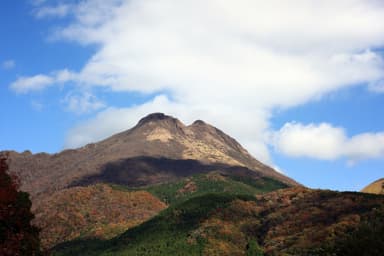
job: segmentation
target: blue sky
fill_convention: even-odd
[[[277,0],[267,1],[183,1],[115,0],[111,1],[91,0],[53,1],[35,0],[15,1],[7,0],[0,3],[0,97],[2,124],[0,131],[0,150],[30,150],[35,153],[44,151],[52,153],[94,142],[131,127],[143,116],[152,112],[163,112],[177,117],[187,124],[197,119],[202,119],[216,126],[237,139],[257,158],[309,187],[342,190],[359,190],[368,183],[384,176],[384,119],[381,113],[384,106],[384,23],[384,4],[377,0],[335,1],[298,1],[292,4]]]

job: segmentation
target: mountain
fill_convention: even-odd
[[[375,181],[370,184],[361,190],[361,192],[368,193],[376,194],[380,194],[384,195],[384,178],[382,178],[380,179]]]
[[[137,188],[131,188],[127,186],[112,184],[100,184],[72,187],[54,193],[43,200],[38,200],[35,205],[36,218],[34,223],[42,229],[40,235],[42,248],[49,248],[60,243],[76,239],[109,239],[123,233],[128,229],[148,220],[169,206],[184,202],[190,199],[211,193],[242,195],[251,196],[287,187],[287,185],[272,179],[263,177],[255,179],[251,177],[246,178],[242,176],[224,174],[220,172],[214,171],[207,173],[193,175],[174,182],[165,183]]]
[[[131,186],[140,186],[159,183],[177,179],[198,172],[206,172],[216,169],[230,169],[247,170],[260,177],[266,176],[283,182],[289,185],[298,185],[296,182],[255,159],[235,140],[218,129],[199,120],[188,126],[185,125],[175,118],[159,113],[153,113],[141,119],[135,127],[96,143],[89,144],[81,148],[65,150],[56,154],[48,154],[44,153],[32,154],[28,151],[21,153],[12,151],[4,152],[9,155],[10,165],[10,172],[18,175],[21,179],[21,189],[30,193],[33,199],[42,196],[76,185],[87,185],[102,182],[116,182]]]
[[[21,189],[30,193],[33,202],[32,209],[36,216],[35,222],[42,230],[40,236],[43,248],[49,248],[57,244],[74,239],[94,238],[107,239],[122,233],[127,229],[151,218],[170,205],[183,202],[194,197],[210,193],[226,193],[246,195],[253,195],[291,186],[296,186],[298,183],[256,160],[235,140],[218,129],[202,121],[198,120],[187,126],[175,118],[161,113],[154,113],[143,118],[132,128],[101,141],[76,149],[65,150],[56,154],[39,153],[33,154],[27,151],[20,153],[12,151],[0,152],[7,155],[11,173],[16,174],[21,180]]]
[[[384,196],[364,193],[342,193],[333,191],[308,189],[289,178],[256,160],[236,141],[218,129],[199,120],[189,125],[185,125],[175,118],[156,112],[143,118],[133,128],[96,143],[54,154],[6,151],[0,154],[7,154],[11,172],[20,177],[22,189],[32,194],[32,209],[36,216],[34,223],[42,229],[40,235],[42,247],[55,255],[273,255],[381,255],[384,248],[382,238],[384,234]]]
[[[150,256],[171,255],[296,255],[381,255],[384,248],[382,241],[384,233],[384,224],[382,220],[384,213],[384,197],[380,196],[361,193],[345,193],[322,190],[313,190],[301,187],[294,187],[254,196],[226,194],[206,194],[171,206],[152,219],[138,226],[128,230],[121,235],[110,240],[103,241],[96,239],[78,240],[58,245],[54,249],[54,255],[146,255]]]

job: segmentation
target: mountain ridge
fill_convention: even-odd
[[[232,166],[245,167],[258,173],[262,176],[267,176],[284,182],[289,185],[299,185],[297,182],[277,172],[269,166],[265,165],[254,158],[235,140],[220,130],[198,119],[190,125],[185,125],[176,118],[160,113],[152,113],[143,118],[132,128],[95,143],[91,143],[77,149],[69,149],[53,154],[42,153],[32,154],[27,151],[20,153],[12,151],[7,151],[10,161],[10,172],[20,176],[22,189],[30,193],[32,198],[66,188],[75,181],[88,176],[100,174],[105,166],[109,163],[142,156],[160,158],[191,160],[195,160],[205,164],[215,164],[220,163]]]

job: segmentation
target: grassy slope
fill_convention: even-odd
[[[270,178],[264,177],[257,179],[252,179],[248,177],[223,175],[217,172],[213,172],[206,174],[200,174],[189,177],[177,182],[169,183],[140,188],[151,193],[164,202],[171,205],[185,201],[194,197],[200,196],[211,193],[224,193],[240,195],[254,195],[268,192],[287,187],[285,184]],[[130,189],[123,186],[111,185],[117,189],[126,190],[130,191]]]
[[[258,242],[267,255],[332,255],[323,253],[328,248],[334,248],[338,240],[355,229],[364,220],[369,222],[373,213],[378,210],[384,212],[380,205],[384,205],[384,197],[364,194],[311,190],[303,188],[292,188],[254,197],[224,194],[208,194],[200,197],[196,197],[170,207],[159,215],[137,227],[129,230],[119,237],[105,242],[94,240],[72,242],[57,247],[57,255],[245,255],[247,248],[251,242]]]

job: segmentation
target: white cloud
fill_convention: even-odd
[[[108,87],[115,91],[133,91],[143,93],[155,93],[165,90],[170,97],[169,104],[158,106],[152,102],[132,108],[106,110],[99,114],[109,116],[104,120],[97,117],[71,131],[68,141],[86,141],[71,139],[77,137],[91,137],[97,140],[107,126],[112,125],[122,112],[135,123],[139,117],[131,113],[144,113],[141,109],[152,111],[168,110],[167,106],[172,106],[171,111],[163,111],[183,118],[204,119],[216,125],[237,138],[257,156],[269,157],[265,137],[272,108],[280,107],[287,108],[301,104],[338,89],[363,83],[376,83],[384,78],[382,56],[373,50],[384,45],[384,4],[377,0],[326,0],[322,1],[312,0],[279,1],[243,0],[236,1],[220,0],[173,1],[169,0],[84,0],[72,6],[74,21],[66,27],[57,29],[55,37],[85,44],[98,44],[98,50],[77,74],[73,74],[71,79],[82,85]],[[98,122],[89,133],[80,128]],[[80,144],[67,142],[71,146]]]
[[[346,143],[347,150],[344,154],[353,161],[357,161],[361,159],[374,158],[380,158],[384,157],[384,132],[378,133],[367,133],[359,134],[350,138]]]
[[[79,80],[77,74],[67,69],[62,69],[64,70],[61,70],[53,72],[52,76],[53,76],[56,82],[60,83],[64,83],[70,81],[75,81]]]
[[[47,17],[61,18],[66,16],[70,13],[71,9],[71,5],[67,4],[59,4],[55,6],[48,6],[38,7],[34,12],[35,17],[40,18],[49,18]]]
[[[81,72],[84,81],[94,85],[109,86],[116,90],[135,90],[145,92],[152,92],[165,89],[172,91],[177,98],[194,103],[203,100],[227,101],[235,96],[241,101],[256,103],[253,99],[257,97],[257,103],[263,107],[290,106],[306,102],[315,95],[325,93],[349,85],[383,78],[381,57],[368,49],[384,42],[382,19],[384,15],[384,10],[375,5],[370,1],[336,1],[321,3],[314,1],[297,1],[296,5],[279,1],[235,1],[194,1],[192,5],[187,1],[165,1],[126,1],[103,4],[99,1],[85,1],[79,7],[77,13],[77,22],[61,31],[62,36],[83,43],[96,43],[102,46]],[[203,95],[196,94],[196,88],[205,91]],[[217,95],[218,88],[222,94]],[[264,97],[258,96],[262,92]],[[105,9],[100,7],[106,5]]]
[[[306,157],[325,160],[333,160],[341,158],[347,158],[350,164],[363,159],[380,158],[384,157],[384,133],[365,133],[356,135],[348,138],[344,129],[339,127],[335,127],[330,124],[325,123],[304,125],[299,123],[286,123],[279,131],[274,134],[273,144],[277,150],[286,155],[294,157]]]
[[[16,64],[15,61],[10,59],[11,60],[7,60],[3,61],[2,65],[1,65],[3,69],[8,70],[14,68]]]
[[[206,90],[203,100],[227,100],[234,95],[243,100],[251,101],[262,92],[267,97],[257,97],[260,106],[291,106],[307,101],[316,95],[328,92],[343,86],[379,79],[383,77],[381,56],[368,49],[384,43],[382,19],[384,12],[383,6],[374,1],[327,1],[320,3],[316,1],[297,1],[293,4],[274,0],[267,3],[259,1],[194,1],[193,4],[187,1],[112,1],[88,0],[80,3],[75,10],[76,21],[58,32],[62,37],[82,43],[89,44],[96,43],[102,46],[81,71],[82,81],[94,85],[109,86],[116,90],[131,90],[150,92],[166,89],[171,91],[179,98],[193,102],[202,100],[202,95],[196,95],[194,88]],[[220,97],[216,92],[219,87],[221,91]]]
[[[18,93],[26,93],[32,91],[36,91],[41,90],[52,84],[55,81],[49,76],[41,74],[40,74],[30,77],[21,77],[11,84],[10,87],[13,90]]]
[[[317,125],[313,124],[305,125],[298,123],[286,123],[275,135],[274,144],[279,151],[287,155],[297,157],[305,156],[306,157],[311,157],[319,159],[335,159],[340,157],[340,153],[342,150],[343,145],[346,139],[344,131],[342,128],[334,127],[330,124],[324,123]]]
[[[27,77],[21,77],[11,84],[9,87],[17,93],[28,93],[34,91],[39,91],[44,89],[54,84],[67,82],[72,81],[78,81],[78,75],[66,69],[62,69],[64,70],[55,71],[48,75],[41,74],[33,76]]]
[[[92,94],[88,92],[83,92],[82,94],[78,94],[70,93],[64,98],[63,102],[66,106],[66,109],[77,114],[83,114],[92,112],[100,109],[105,107],[106,106],[104,102],[100,101],[97,97]]]

